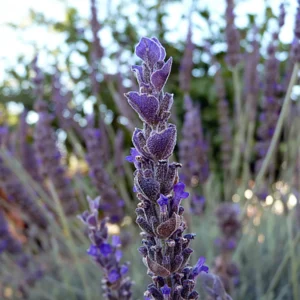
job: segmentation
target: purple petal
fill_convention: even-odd
[[[120,261],[123,255],[123,252],[122,251],[118,249],[118,251],[117,249],[115,255],[117,262],[121,262]]]
[[[115,235],[113,235],[112,238],[112,245],[115,247],[117,247],[121,245],[121,241],[119,236]]]
[[[162,294],[165,295],[170,295],[171,291],[171,287],[170,289],[169,287],[166,283],[161,289]]]
[[[94,245],[90,245],[90,247],[87,251],[87,254],[94,257],[97,256],[98,252],[98,248]]]
[[[102,255],[107,256],[112,253],[112,248],[110,244],[106,243],[102,243],[99,248],[100,248],[100,251]]]
[[[155,133],[151,135],[147,141],[147,146],[149,150],[149,151],[155,159],[160,160],[170,158],[168,157],[172,155],[176,142],[176,126],[172,124],[169,124],[169,127],[163,131],[159,133]]]
[[[133,109],[137,112],[142,120],[143,121],[150,124],[155,124],[157,121],[157,114],[159,106],[159,103],[156,97],[150,95],[150,96],[146,94],[140,94],[137,92],[130,92],[126,94],[125,95],[128,100],[128,102]]]
[[[161,194],[158,200],[157,199],[157,203],[161,206],[166,205],[168,205],[169,198]]]
[[[166,52],[165,49],[162,45],[157,38],[153,37],[152,40],[154,41],[159,45],[160,49],[160,56],[159,60],[161,61],[165,61],[164,60],[166,56]]]
[[[145,81],[143,75],[143,71],[142,66],[134,65],[135,66],[131,66],[133,67],[131,68],[133,72],[135,72],[137,80],[139,84],[145,83]]]
[[[150,156],[144,149],[144,148],[146,145],[146,140],[141,129],[136,128],[133,134],[132,141],[134,146],[137,150],[140,153],[147,158],[150,158]]]
[[[114,269],[110,271],[108,275],[108,279],[110,283],[113,283],[117,281],[121,277],[117,270]]]
[[[161,51],[159,45],[154,41],[148,38],[144,37],[143,37],[138,44],[135,49],[135,52],[138,57],[140,57],[147,65],[148,63],[151,68],[159,61],[161,55]]]
[[[86,221],[86,222],[89,226],[96,227],[97,225],[97,221],[98,219],[96,215],[92,214],[90,215],[89,215]]]
[[[123,265],[122,264],[121,269],[120,271],[121,275],[125,275],[128,271],[129,270],[127,265]]]
[[[161,91],[163,88],[169,76],[171,70],[172,62],[172,58],[168,58],[170,59],[165,63],[163,67],[152,74],[151,79],[152,84],[153,84],[156,89],[156,90]]]

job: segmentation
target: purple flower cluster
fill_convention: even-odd
[[[102,48],[98,33],[100,29],[100,25],[98,20],[97,13],[96,1],[95,0],[91,0],[91,21],[90,19],[93,39],[92,37],[92,42],[89,61],[90,61],[90,75],[91,85],[92,95],[97,98],[100,92],[98,76],[98,69],[100,61],[104,53],[104,49]]]
[[[87,150],[87,154],[86,159],[89,165],[91,178],[98,191],[101,196],[101,205],[100,207],[106,216],[109,216],[111,222],[116,223],[121,221],[123,217],[123,211],[124,201],[120,199],[115,189],[114,188],[109,175],[105,169],[103,162],[105,161],[103,149],[102,133],[104,133],[100,129],[89,127],[84,130],[84,136]]]
[[[56,138],[55,133],[51,125],[53,118],[48,111],[47,103],[42,100],[38,100],[35,105],[35,108],[39,115],[39,119],[36,125],[34,135],[34,145],[38,160],[40,172],[44,179],[50,180],[53,184],[66,214],[71,215],[77,211],[78,207],[72,187],[70,179],[66,175],[66,171],[64,167],[60,162],[61,156],[56,144]]]
[[[244,96],[247,100],[246,106],[246,110],[248,117],[249,122],[256,122],[257,102],[258,97],[259,99],[260,85],[259,78],[257,69],[260,59],[260,52],[259,46],[260,46],[257,35],[258,31],[257,27],[253,27],[253,34],[251,42],[252,50],[246,54],[246,61],[244,74]]]
[[[207,180],[209,176],[208,146],[208,145],[204,138],[203,133],[201,121],[200,111],[200,107],[193,105],[190,98],[186,95],[185,99],[187,103],[186,106],[187,110],[185,114],[183,127],[182,132],[182,140],[180,143],[180,152],[179,150],[180,160],[183,164],[182,173],[182,179],[188,187],[194,187],[199,184],[204,184]]]
[[[119,236],[112,236],[111,242],[109,242],[107,223],[108,219],[104,219],[100,220],[98,211],[100,206],[100,196],[94,200],[88,198],[89,206],[89,211],[86,211],[82,214],[79,217],[83,223],[87,226],[91,243],[90,247],[87,252],[102,269],[104,273],[104,279],[102,280],[104,292],[107,299],[112,300],[127,300],[131,299],[131,289],[132,283],[127,275],[128,271],[128,263],[122,264],[120,263],[122,256],[122,252],[120,249],[121,244]]]
[[[44,212],[35,202],[29,195],[23,185],[18,178],[13,172],[6,164],[4,160],[0,154],[0,186],[3,190],[7,196],[8,201],[17,206],[29,217],[31,221],[37,225],[42,229],[46,229],[48,226],[48,222]],[[1,137],[1,133],[0,134],[0,141],[5,139]],[[0,128],[0,132],[4,132],[5,131]],[[7,155],[11,155],[11,153],[7,152]]]
[[[275,129],[277,121],[281,106],[281,100],[278,95],[281,93],[280,86],[278,83],[279,67],[279,62],[276,56],[276,52],[275,39],[269,45],[267,49],[268,57],[265,64],[265,74],[264,95],[262,105],[262,110],[259,117],[260,124],[257,130],[258,141],[256,145],[256,149],[258,157],[255,167],[257,173],[260,169],[263,161],[270,145]],[[270,166],[268,171],[271,171],[272,166]]]
[[[29,141],[31,137],[29,133],[29,127],[26,121],[27,113],[27,111],[25,111],[20,115],[19,132],[19,139],[20,159],[22,164],[24,168],[31,177],[36,181],[40,183],[42,183],[42,179],[39,173],[37,159],[33,148],[33,144]]]
[[[219,256],[216,258],[215,263],[214,273],[219,275],[227,291],[230,292],[234,285],[238,284],[239,276],[239,271],[238,267],[235,263],[231,261],[231,256],[237,246],[237,242],[239,234],[241,229],[240,212],[239,206],[236,204],[228,203],[224,203],[219,206],[216,212],[217,219],[218,221],[218,225],[222,235],[216,242],[219,247],[221,252]]]
[[[193,62],[193,56],[194,48],[195,48],[191,38],[192,38],[192,32],[191,23],[189,26],[186,43],[184,52],[183,57],[180,64],[179,74],[179,78],[180,88],[185,94],[188,94],[190,90],[190,86],[192,74]]]
[[[176,162],[170,163],[168,158],[172,155],[176,142],[176,126],[168,123],[174,95],[162,92],[171,71],[172,57],[165,62],[166,53],[164,48],[156,38],[147,38],[143,37],[135,48],[136,55],[143,61],[142,66],[138,65],[131,67],[136,75],[140,90],[136,92],[130,92],[125,95],[132,108],[136,111],[143,123],[143,129],[135,129],[132,139],[135,148],[127,159],[133,162],[136,168],[134,175],[134,189],[140,202],[136,210],[137,216],[136,222],[142,230],[142,245],[139,250],[148,269],[148,273],[152,278],[153,283],[149,285],[145,294],[145,299],[169,300],[190,299],[198,299],[198,293],[194,290],[196,277],[203,271],[207,273],[208,269],[204,264],[205,259],[201,258],[193,268],[187,264],[193,251],[189,246],[194,234],[184,234],[186,226],[183,216],[184,209],[181,205],[181,200],[188,197],[188,193],[184,191],[185,185],[178,181],[178,168],[182,166]]]
[[[227,46],[227,53],[226,60],[228,64],[230,67],[234,67],[239,63],[240,59],[240,37],[239,32],[234,23],[235,16],[234,13],[234,0],[226,0],[227,4],[225,16],[226,20],[226,28],[225,30]]]
[[[51,99],[54,103],[55,115],[57,117],[60,127],[66,131],[70,129],[74,130],[80,136],[82,136],[82,131],[79,125],[74,119],[75,114],[76,114],[75,110],[69,107],[69,102],[71,101],[72,93],[69,91],[64,92],[62,86],[58,69],[57,68],[52,78],[52,88]]]

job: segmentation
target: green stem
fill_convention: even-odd
[[[293,295],[293,299],[299,299],[298,294],[298,277],[297,272],[298,264],[298,260],[296,256],[294,247],[293,242],[293,219],[291,216],[287,216],[286,221],[287,221],[287,225],[289,241],[289,249],[291,260],[292,283]]]
[[[237,65],[232,71],[233,78],[234,92],[235,110],[236,115],[237,125],[239,125],[241,118],[242,107],[241,98],[241,90],[239,74],[239,69]]]
[[[296,82],[298,75],[299,65],[300,64],[296,63],[293,69],[293,71],[289,84],[288,88],[278,120],[273,137],[272,138],[270,146],[269,146],[267,154],[263,162],[261,169],[260,169],[255,181],[256,184],[255,189],[257,189],[265,174],[274,152],[278,141],[280,136],[281,131],[284,123],[284,119],[288,110],[289,106],[292,89]]]
[[[277,284],[283,271],[287,264],[290,257],[290,253],[286,253],[274,276],[270,284],[266,293],[266,295],[268,295],[273,291]],[[293,241],[292,243],[293,249],[296,247],[300,240],[300,233],[299,231],[296,237]]]
[[[64,234],[66,238],[66,244],[67,244],[72,256],[82,282],[86,297],[86,299],[91,299],[90,296],[90,292],[86,279],[85,273],[81,266],[76,253],[75,243],[74,242],[71,231],[70,232],[69,224],[64,213],[60,200],[57,194],[54,186],[51,180],[48,180],[47,183],[51,195],[55,202],[57,210],[63,229]]]

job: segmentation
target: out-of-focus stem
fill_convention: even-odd
[[[266,293],[266,297],[267,296],[272,292],[276,286],[280,278],[281,274],[286,266],[290,257],[290,252],[286,253],[274,276],[270,284]],[[296,247],[300,240],[300,233],[299,231],[296,237],[293,241],[292,243],[293,249]],[[265,298],[269,299],[267,297]]]
[[[74,241],[70,230],[68,221],[65,215],[60,199],[59,199],[55,189],[54,185],[51,180],[48,179],[46,183],[49,188],[50,193],[55,202],[57,210],[63,229],[64,233],[66,237],[66,244],[67,244],[72,256],[73,256],[74,262],[76,266],[84,288],[86,299],[91,299],[90,295],[90,291],[87,284],[84,270],[82,268],[75,251],[76,249]]]
[[[292,283],[293,295],[293,299],[299,299],[298,294],[298,284],[299,286],[297,270],[298,268],[298,262],[299,260],[296,255],[293,243],[293,218],[290,216],[286,218],[287,224],[288,233],[289,239],[289,249],[291,261],[290,267],[291,265],[292,280],[291,278]]]
[[[254,137],[255,129],[255,121],[251,120],[250,120],[249,124],[246,120],[246,123],[248,123],[247,129],[247,135],[245,148],[244,153],[243,165],[242,172],[242,182],[240,190],[242,194],[245,189],[246,189],[248,183],[250,171],[249,165],[250,163],[251,151],[253,148],[252,142]]]
[[[241,120],[242,120],[241,117],[242,110],[241,95],[241,88],[239,76],[239,65],[237,65],[233,68],[232,72],[233,80],[234,93],[235,109],[235,115],[237,123],[238,126]]]
[[[284,119],[288,110],[289,106],[292,89],[296,82],[298,75],[299,65],[297,62],[294,66],[292,75],[289,84],[288,88],[279,117],[276,126],[275,131],[273,136],[266,156],[263,162],[261,169],[260,169],[255,181],[255,189],[257,190],[259,184],[262,180],[266,172],[276,147],[277,143],[279,139],[282,127],[283,127]]]

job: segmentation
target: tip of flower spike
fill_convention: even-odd
[[[91,197],[87,196],[87,200],[89,204],[89,207],[91,211],[96,210],[98,210],[100,206],[100,198],[101,200],[100,196],[97,197],[93,200]]]

